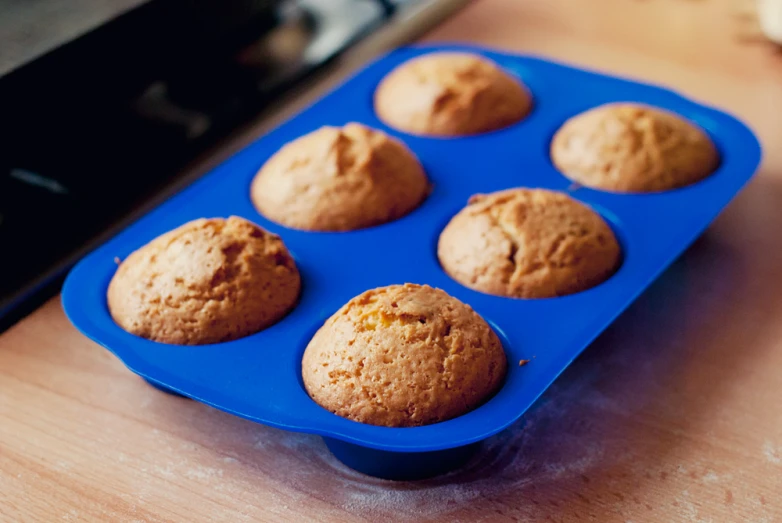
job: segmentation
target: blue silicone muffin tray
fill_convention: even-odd
[[[83,333],[115,354],[127,367],[154,385],[247,419],[285,429],[322,435],[332,452],[348,466],[369,474],[389,478],[427,477],[457,466],[467,458],[477,443],[515,423],[570,362],[636,298],[701,233],[752,176],[760,161],[760,146],[750,130],[734,118],[662,88],[588,72],[536,58],[501,53],[473,47],[450,45],[403,48],[378,59],[312,106],[240,152],[130,226],[78,263],[65,281],[61,302],[70,320]],[[430,284],[469,304],[491,324],[503,342],[510,365],[505,384],[495,396],[476,410],[442,423],[412,428],[390,428],[361,424],[334,415],[313,402],[301,384],[300,360],[309,339],[328,317],[351,298],[370,288],[405,282]],[[116,268],[115,258],[123,258],[157,236],[194,218],[240,215],[281,236],[295,258],[302,275],[303,290],[297,307],[277,324],[257,334],[226,343],[194,347],[166,345],[133,336],[114,324],[107,307],[105,291]],[[472,194],[524,186],[566,191],[599,212],[613,227],[623,247],[623,264],[609,280],[587,291],[559,298],[524,300],[485,295],[458,284],[441,269],[435,251],[440,231]],[[267,220],[254,209],[249,196],[250,182],[263,163],[284,144],[323,125],[343,125],[355,120],[400,138],[417,154],[433,184],[433,192],[416,211],[392,223],[353,232],[326,233],[291,230]],[[577,187],[554,168],[549,157],[549,140],[566,119],[601,104],[619,101],[641,102],[673,111],[705,128],[722,154],[720,167],[710,178],[686,188],[655,194],[618,194]],[[534,98],[534,108],[526,119],[505,129],[476,136],[444,139],[407,135],[383,124],[373,111],[372,95],[380,80],[394,67],[421,54],[443,50],[476,52],[491,59],[526,83]]]

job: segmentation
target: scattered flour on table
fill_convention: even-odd
[[[600,440],[593,438],[583,440],[582,431],[590,423],[589,416],[573,416],[572,404],[568,397],[560,397],[534,409],[526,416],[526,420],[487,440],[474,458],[460,470],[432,479],[414,482],[396,482],[369,477],[349,469],[333,457],[319,438],[311,435],[291,433],[277,436],[263,430],[253,444],[266,460],[270,458],[276,463],[267,465],[289,471],[283,481],[295,490],[319,499],[329,506],[338,507],[376,522],[392,520],[425,520],[443,516],[467,505],[475,505],[483,498],[494,498],[510,490],[522,496],[525,490],[551,483],[582,482],[585,475],[602,460],[605,453]],[[525,507],[523,502],[513,507],[513,517],[523,517],[526,509],[532,516],[535,507]]]
[[[767,460],[769,462],[773,464],[778,465],[782,464],[782,449],[774,446],[772,442],[766,441],[763,447],[763,453]]]
[[[682,493],[676,500],[678,503],[678,511],[679,515],[683,521],[695,523],[716,523],[715,520],[709,517],[704,518],[700,516],[698,508],[696,504],[697,500],[694,501],[689,491],[685,489]]]
[[[176,475],[175,469],[171,463],[169,463],[164,467],[156,467],[154,472],[158,475],[166,479],[173,479]]]
[[[211,468],[212,467],[195,466],[186,470],[184,474],[188,479],[192,479],[204,481],[208,481],[214,479],[223,477],[223,470]]]
[[[702,478],[704,482],[711,483],[717,482],[721,479],[720,478],[717,474],[712,471],[708,471]]]

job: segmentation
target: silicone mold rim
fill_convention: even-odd
[[[676,247],[664,255],[665,261],[635,280],[631,291],[625,292],[599,320],[571,336],[579,341],[548,366],[554,369],[537,369],[546,374],[535,394],[528,394],[516,403],[510,395],[514,391],[506,387],[482,407],[452,420],[428,426],[411,428],[390,428],[365,425],[340,418],[315,405],[307,396],[298,412],[269,407],[265,415],[252,414],[252,407],[210,390],[197,387],[178,376],[149,366],[130,345],[144,346],[146,350],[168,350],[163,345],[130,336],[116,326],[99,325],[90,309],[103,290],[100,305],[106,315],[105,292],[108,282],[105,271],[96,270],[98,260],[114,259],[117,240],[138,229],[168,206],[200,191],[244,161],[255,144],[249,146],[130,226],[114,238],[83,259],[68,275],[62,293],[63,306],[70,321],[84,334],[112,352],[130,369],[141,376],[177,393],[241,417],[287,430],[311,433],[378,450],[401,452],[425,452],[460,447],[488,438],[515,422],[582,351],[694,240],[751,177],[760,161],[760,146],[750,130],[739,121],[718,110],[693,102],[670,90],[650,84],[638,83],[540,59],[490,51],[475,46],[453,45],[436,45],[402,48],[376,60],[282,126],[297,127],[313,107],[356,82],[379,67],[387,72],[396,64],[419,54],[435,51],[468,51],[486,55],[504,65],[519,60],[522,69],[540,67],[558,69],[560,74],[586,75],[633,90],[638,89],[651,90],[667,107],[680,106],[712,122],[707,129],[729,159],[714,176],[732,176],[731,190],[722,192],[704,212],[696,227],[686,228],[668,242]],[[649,196],[622,195],[581,188],[577,190],[581,199],[599,210],[623,236],[626,226],[612,211],[611,199],[643,198],[648,200]],[[298,310],[291,315],[308,315],[309,330],[290,342],[299,358],[303,350],[303,344],[319,325],[344,302],[334,299],[318,308],[308,302],[304,311]],[[482,302],[481,308],[476,307],[498,332],[509,356],[509,366],[512,370],[515,363],[510,348],[516,344],[493,319],[494,314],[484,314],[481,310],[508,298],[489,297],[462,288],[460,295],[471,297],[465,302]],[[664,193],[670,204],[688,202],[691,194],[700,192],[697,185]],[[583,302],[596,292],[590,290],[570,297],[535,300],[539,304],[552,301]],[[264,226],[259,217],[248,210],[248,201],[244,201],[236,213]],[[300,385],[300,376],[297,372],[288,379],[290,387],[279,392],[289,394]],[[258,335],[220,345],[226,351],[240,343],[251,343]],[[374,234],[378,227],[350,233],[359,239]],[[488,140],[506,130],[499,131],[462,140]],[[401,136],[418,142],[445,139],[416,137],[397,132]],[[625,263],[636,263],[633,248],[628,246]],[[283,229],[283,238],[308,234]],[[317,291],[312,289],[304,271],[304,293]],[[417,211],[399,220],[408,223],[416,219]],[[546,107],[538,107],[537,99],[529,118]],[[101,279],[90,289],[83,282],[94,281],[99,274]],[[216,346],[203,346],[187,350],[199,351],[210,350]],[[390,131],[376,120],[366,124]],[[563,187],[571,183],[563,178],[556,183]],[[412,281],[438,286],[439,281]],[[280,331],[278,324],[266,330]],[[538,86],[530,85],[534,97]],[[324,237],[338,238],[329,232]],[[271,133],[255,143],[267,140]],[[388,280],[385,284],[404,282]]]

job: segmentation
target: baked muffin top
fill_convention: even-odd
[[[194,220],[160,236],[131,254],[119,266],[109,285],[107,297],[111,314],[117,324],[130,333],[159,342],[184,345],[198,345],[233,340],[256,332],[278,321],[295,305],[300,291],[300,277],[294,261],[280,238],[241,218],[230,217]]]
[[[351,300],[331,317],[317,332],[307,347],[302,360],[302,376],[307,391],[318,404],[341,416],[367,424],[401,427],[430,424],[456,417],[477,407],[497,391],[503,381],[507,366],[506,358],[500,341],[488,324],[468,306],[440,290],[423,285],[405,284],[369,290]]]
[[[379,85],[374,97],[375,110],[379,118],[391,127],[413,134],[448,137],[470,135],[501,129],[522,120],[530,110],[532,103],[530,94],[520,81],[504,71],[493,62],[476,54],[451,52],[438,52],[424,55],[401,64],[386,76]]]
[[[395,220],[409,213],[421,204],[429,190],[429,183],[423,169],[415,155],[400,141],[384,133],[356,123],[350,123],[341,128],[326,126],[285,145],[265,163],[252,182],[251,197],[258,211],[270,220],[292,228],[316,231],[346,231],[364,228]]]
[[[511,189],[490,194],[473,196],[466,207],[453,217],[441,234],[438,244],[438,256],[444,270],[460,284],[485,293],[516,298],[539,298],[559,296],[582,291],[600,283],[612,275],[620,263],[621,254],[620,247],[611,229],[599,215],[588,207],[563,193],[540,189]]]
[[[719,163],[718,151],[708,135],[694,124],[668,111],[634,103],[617,103],[600,106],[571,118],[558,130],[551,143],[551,157],[554,164],[565,176],[584,186],[615,192],[658,192],[686,186],[704,179],[715,171]]]

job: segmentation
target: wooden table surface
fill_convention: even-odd
[[[782,52],[753,36],[753,23],[742,4],[726,0],[482,0],[471,5],[429,35],[430,40],[462,40],[531,53],[664,84],[739,115],[756,130],[766,149],[760,174],[685,255],[570,367],[522,422],[490,440],[479,456],[464,469],[442,478],[415,483],[395,483],[368,478],[348,470],[332,458],[318,437],[288,433],[247,422],[190,401],[158,392],[130,373],[111,354],[80,336],[66,320],[56,298],[0,337],[0,521],[329,521],[446,520],[453,521],[782,522],[782,198]]]

